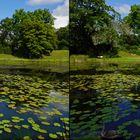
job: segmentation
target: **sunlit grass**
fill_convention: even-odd
[[[43,69],[47,68],[52,69],[56,69],[56,66],[58,69],[59,65],[61,68],[61,66],[68,70],[69,68],[69,51],[65,50],[56,50],[52,52],[50,56],[44,56],[43,58],[37,59],[30,59],[20,58],[7,54],[0,54],[0,67],[15,67],[13,68],[19,67],[26,68]]]
[[[103,59],[95,58],[91,58],[86,55],[72,55],[70,58],[70,69],[73,70],[88,69],[94,68],[92,67],[96,64],[104,65],[109,64],[107,65],[114,63],[112,64],[122,65],[122,66],[130,64],[128,65],[131,65],[140,64],[140,56],[138,55],[132,54],[127,52],[121,51],[119,53],[119,57],[113,58],[101,58]]]

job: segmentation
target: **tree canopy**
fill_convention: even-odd
[[[68,51],[69,47],[69,26],[65,26],[67,27],[62,27],[55,33],[57,33],[58,43],[58,49],[62,50],[63,49],[67,49]]]
[[[140,54],[139,48],[140,48],[140,5],[132,5],[131,8],[130,13],[125,17],[123,19],[121,26],[122,26],[122,30],[123,32],[121,33],[120,40],[121,46],[128,51],[135,53],[139,52],[138,54]]]
[[[12,52],[12,54],[22,57],[31,58],[39,58],[47,54],[49,55],[52,50],[56,47],[57,40],[55,31],[53,26],[54,22],[54,18],[51,14],[47,9],[41,10],[43,9],[38,9],[32,12],[27,12],[22,9],[18,9],[20,10],[16,10],[12,17],[13,18],[6,18],[0,21],[0,31],[1,29],[0,36],[0,40],[2,45],[9,46]]]
[[[86,54],[90,53],[95,56],[100,55],[103,53],[108,52],[114,51],[115,53],[115,48],[117,36],[117,32],[114,27],[114,22],[119,19],[116,18],[120,15],[111,7],[107,5],[106,6],[105,0],[96,0],[98,1],[92,0],[71,0],[70,5],[70,52],[71,54],[76,53],[86,53]]]
[[[129,24],[130,28],[131,27],[134,34],[139,34],[140,32],[140,5],[132,5],[131,8],[130,13],[128,14],[129,15],[124,18],[124,22]]]

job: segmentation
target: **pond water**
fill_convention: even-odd
[[[55,139],[67,139],[69,136],[69,100],[68,96],[69,92],[69,75],[66,73],[53,73],[36,71],[26,70],[16,70],[10,69],[12,70],[1,70],[0,73],[0,139],[5,140],[43,140],[50,139],[48,140]]]
[[[71,97],[70,104],[70,126],[71,130],[70,134],[72,139],[76,140],[98,140],[103,139],[100,134],[104,134],[104,139],[108,139],[111,137],[105,135],[113,130],[119,138],[116,139],[131,140],[136,140],[140,139],[140,71],[134,67],[128,66],[126,70],[124,68],[122,71],[118,68],[114,70],[113,68],[108,71],[104,70],[104,68],[87,70],[81,71],[71,71],[70,86],[70,93]]]

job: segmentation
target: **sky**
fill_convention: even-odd
[[[140,0],[106,0],[106,3],[111,6],[114,7],[115,10],[120,13],[122,17],[127,16],[130,11],[131,5],[138,4],[140,4]]]
[[[11,17],[15,10],[18,9],[25,9],[25,11],[34,11],[34,10],[39,8],[44,9],[44,8],[49,9],[49,10],[56,19],[54,23],[54,27],[57,28],[63,27],[67,25],[69,21],[69,0],[0,0],[0,20],[5,18],[7,17]]]

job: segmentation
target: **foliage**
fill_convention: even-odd
[[[140,48],[139,50],[140,46],[135,46],[138,48],[130,49],[129,52],[133,54],[140,55]],[[134,45],[133,47],[135,47]]]
[[[57,49],[61,50],[65,49],[69,49],[69,26],[65,26],[67,27],[62,27],[56,32],[57,34],[58,41],[58,45]]]
[[[127,14],[129,15],[125,17],[124,20],[125,21],[129,24],[132,29],[133,33],[135,34],[139,34],[140,32],[140,19],[139,21],[140,15],[140,5],[132,5],[131,8],[131,10],[129,14]]]
[[[31,58],[39,58],[46,54],[50,55],[50,52],[55,48],[56,44],[56,37],[55,32],[53,27],[53,23],[54,19],[50,13],[47,9],[41,10],[42,9],[38,9],[32,12],[26,12],[22,9],[18,10],[16,10],[12,17],[13,18],[6,18],[1,21],[0,25],[1,33],[0,38],[2,46],[4,44],[5,44],[9,46],[12,52],[12,54],[17,55],[22,57]]]
[[[63,139],[68,136],[69,120],[67,117],[68,115],[68,83],[66,79],[62,81],[56,77],[51,73],[47,76],[43,76],[43,79],[37,76],[29,75],[29,72],[28,75],[21,75],[15,74],[17,75],[7,74],[0,74],[1,84],[0,91],[1,89],[0,96],[1,94],[0,102],[1,106],[0,119],[0,134],[1,134],[0,138],[3,139],[7,134],[7,138],[12,140],[17,139],[28,139],[26,140],[33,139],[52,139],[53,137],[59,139]],[[30,133],[21,133],[26,131]],[[16,132],[16,135],[13,134]],[[30,136],[25,136],[28,135]]]
[[[120,38],[120,42],[121,46],[125,46],[122,48],[125,48],[127,51],[132,52],[136,52],[140,45],[139,46],[140,42],[140,19],[139,21],[140,17],[140,5],[132,5],[131,7],[130,14],[129,12],[128,16],[124,17],[122,24],[123,33],[122,31]],[[138,47],[133,47],[136,46]]]
[[[139,109],[140,99],[139,95],[140,87],[139,83],[140,83],[140,75],[131,75],[127,74],[127,75],[119,73],[113,73],[99,74],[95,72],[96,74],[92,75],[90,70],[85,73],[86,74],[80,73],[76,73],[76,75],[71,75],[70,79],[71,79],[70,89],[71,95],[71,105],[70,109],[71,119],[71,123],[70,123],[72,139],[80,138],[84,140],[88,137],[93,138],[99,138],[103,128],[105,125],[105,131],[111,130],[115,130],[118,132],[122,139],[132,139],[137,137],[139,133],[135,129],[139,129],[140,123],[140,119],[136,116],[139,115]],[[130,127],[135,128],[134,130]]]
[[[82,0],[78,1],[72,0],[70,3],[70,50],[71,54],[76,53],[81,53],[85,54],[89,53],[95,56],[101,55],[106,52],[110,51],[111,52],[114,48],[116,44],[117,33],[114,27],[115,25],[116,18],[118,15],[114,10],[112,7],[106,5],[104,0],[97,1],[91,0],[92,1]]]
[[[12,53],[11,50],[8,45],[4,44],[6,45],[3,44],[3,46],[1,42],[0,45],[0,54],[11,54]]]
[[[37,58],[42,57],[43,53],[45,55],[49,55],[51,51],[52,51],[56,44],[56,37],[52,27],[50,25],[44,24],[43,25],[41,21],[31,21],[30,19],[26,19],[28,20],[25,20],[18,25],[18,27],[20,34],[18,37],[16,42],[14,42],[15,44],[14,49],[15,49],[14,53],[21,56],[29,58]]]

